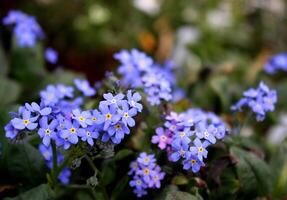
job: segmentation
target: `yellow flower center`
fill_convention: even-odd
[[[150,162],[149,161],[149,158],[145,158],[144,161],[146,163]]]
[[[121,129],[121,125],[120,124],[116,124],[115,127],[117,130],[120,129]]]
[[[199,147],[198,150],[198,152],[201,152],[199,153],[203,152],[204,148],[203,147]]]
[[[144,170],[144,174],[148,175],[150,171],[148,168],[145,168]]]
[[[185,153],[185,152],[182,148],[180,151],[180,155],[184,155]]]
[[[82,116],[80,116],[79,119],[81,121],[85,121],[85,118]]]
[[[182,139],[186,134],[185,133],[185,132],[180,132],[180,134],[179,134]]]
[[[110,120],[112,116],[110,113],[107,113],[106,115],[106,119]]]
[[[71,129],[70,127],[70,132],[73,134],[77,133],[76,132],[76,128],[72,127]]]
[[[23,120],[23,124],[26,125],[27,125],[31,122],[27,119],[25,120]]]
[[[97,121],[97,118],[96,117],[92,117],[92,121]]]
[[[126,111],[126,113],[124,113],[124,117],[127,118],[129,117],[129,115]]]
[[[193,159],[190,161],[192,165],[196,164],[197,161],[194,159]]]

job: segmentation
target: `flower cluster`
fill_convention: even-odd
[[[55,50],[51,48],[47,48],[45,52],[45,57],[46,61],[52,64],[56,64],[58,60],[58,54]]]
[[[94,146],[94,140],[99,139],[105,142],[110,141],[115,144],[119,144],[126,134],[130,133],[130,127],[136,126],[133,118],[142,110],[142,106],[139,102],[142,97],[137,93],[127,92],[127,100],[124,94],[120,93],[116,95],[109,93],[103,95],[105,100],[101,101],[98,109],[82,111],[80,107],[83,100],[81,97],[74,98],[74,88],[70,86],[66,86],[62,84],[57,85],[50,85],[44,90],[40,92],[41,100],[40,105],[34,102],[30,104],[26,103],[25,106],[20,107],[18,113],[13,114],[14,118],[5,127],[7,137],[13,139],[22,131],[30,131],[37,130],[38,134],[42,140],[43,144],[48,147],[52,140],[56,143],[57,147],[62,147],[67,150],[71,145],[79,143],[79,139],[87,142],[90,146]],[[89,85],[87,81],[77,79],[75,82],[76,87],[88,97],[96,91]]]
[[[281,70],[283,71],[287,71],[287,53],[280,53],[273,56],[269,59],[265,65],[265,72],[267,72],[269,74],[274,74]]]
[[[47,164],[48,168],[52,169],[53,165],[53,160],[52,147],[50,146],[48,147],[42,144],[40,144],[39,147],[39,151],[42,155],[43,156],[45,161],[46,161],[46,166]],[[64,184],[68,184],[70,181],[69,179],[71,175],[71,171],[70,169],[66,167],[60,173],[58,177],[59,181]],[[64,160],[64,156],[61,153],[57,152],[57,165],[58,165],[62,164]]]
[[[174,65],[170,62],[168,62],[162,67],[154,62],[153,59],[146,55],[146,54],[135,49],[134,49],[129,52],[127,50],[123,50],[118,53],[114,56],[121,64],[117,72],[123,76],[122,80],[123,86],[130,86],[134,88],[143,88],[145,93],[148,95],[147,100],[152,105],[160,105],[161,100],[170,101],[172,98],[171,91],[172,93],[172,85],[174,81],[174,77],[172,73],[170,73],[171,67],[169,67]]]
[[[256,117],[257,121],[263,121],[265,118],[266,112],[270,111],[274,111],[275,107],[275,103],[277,102],[277,94],[275,90],[270,90],[267,85],[263,82],[260,82],[260,83],[257,89],[251,88],[244,92],[243,95],[244,97],[242,98],[234,105],[230,108],[234,111],[242,111],[242,107],[246,106],[250,108],[252,112],[256,114]]]
[[[17,42],[20,47],[31,47],[35,45],[38,38],[42,39],[44,35],[43,32],[41,28],[34,17],[26,14],[20,11],[11,10],[8,14],[3,20],[3,24],[6,25],[14,25],[13,33],[14,33],[17,39]]]
[[[147,194],[147,188],[160,188],[161,186],[161,180],[163,180],[165,173],[161,171],[161,170],[160,166],[156,164],[156,160],[154,155],[143,152],[139,156],[136,160],[130,164],[130,170],[128,174],[134,178],[129,182],[130,186],[134,188],[134,193],[139,197],[140,197]]]
[[[170,161],[175,162],[182,160],[183,168],[188,171],[191,168],[194,173],[198,172],[203,165],[204,167],[204,163],[203,159],[206,158],[208,153],[207,148],[210,145],[215,144],[218,139],[223,139],[228,132],[223,121],[217,116],[213,113],[209,112],[205,112],[200,109],[190,109],[185,112],[178,114],[174,112],[171,112],[170,115],[166,116],[166,122],[164,123],[164,127],[160,127],[156,129],[156,134],[152,138],[152,143],[157,144],[161,150],[166,149]]]

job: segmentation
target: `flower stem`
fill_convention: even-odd
[[[53,158],[53,163],[51,175],[52,179],[52,186],[53,188],[56,184],[57,180],[57,172],[56,174],[57,170],[57,151],[56,146],[54,142],[55,141],[51,141],[52,152]]]

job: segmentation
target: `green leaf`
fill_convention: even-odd
[[[4,52],[2,45],[1,39],[0,41],[0,76],[6,75],[8,71],[8,65]]]
[[[25,192],[21,194],[16,197],[12,198],[6,198],[3,200],[49,200],[54,199],[54,195],[53,193],[48,186],[49,185],[43,184],[42,184]]]
[[[36,148],[31,145],[27,143],[10,144],[8,143],[5,147],[5,151],[3,152],[3,156],[1,160],[3,165],[0,167],[2,172],[7,176],[22,182],[24,181],[33,184],[38,184],[45,180],[45,164],[44,160],[42,156]]]
[[[111,195],[111,198],[112,200],[121,199],[119,198],[121,194],[125,188],[127,186],[129,181],[129,177],[128,176],[124,176],[120,181],[119,180],[113,191]]]
[[[133,154],[133,152],[129,149],[124,149],[120,150],[115,156],[114,159],[117,161],[119,161]]]
[[[3,98],[0,98],[0,106],[4,106],[12,103],[15,102],[18,98],[20,94],[21,90],[20,85],[15,82],[9,79],[4,77],[0,77],[0,96]]]
[[[188,183],[188,180],[185,176],[181,175],[177,175],[179,176],[175,176],[172,180],[172,184],[177,185],[184,185]]]
[[[112,159],[107,159],[109,160],[105,160],[102,162],[102,166],[100,184],[105,186],[111,183],[114,179],[116,174],[116,170],[115,161]]]
[[[166,188],[165,188],[163,192],[157,199],[158,200],[198,200],[203,199],[199,196],[196,196],[186,192],[179,191],[177,187],[173,185],[171,185]]]
[[[238,160],[238,164],[237,162],[236,167],[237,175],[238,175],[241,187],[244,193],[254,196],[259,196],[266,195],[270,194],[271,186],[271,172],[269,167],[264,160],[261,159],[254,155],[253,153],[245,151],[239,148],[235,147],[231,147],[231,154],[235,156]]]

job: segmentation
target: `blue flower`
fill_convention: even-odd
[[[200,139],[204,139],[213,144],[217,143],[216,142],[216,139],[214,135],[212,134],[216,131],[214,125],[209,125],[206,127],[203,123],[199,123],[197,126],[196,131],[196,136]]]
[[[26,128],[29,130],[35,130],[38,125],[38,123],[35,123],[38,118],[38,116],[33,117],[31,116],[31,112],[25,109],[23,109],[22,113],[19,114],[23,117],[21,118],[15,118],[11,120],[11,122],[14,128],[19,129],[17,130],[22,130]]]
[[[75,79],[74,82],[75,86],[76,84],[77,89],[81,91],[85,96],[91,96],[95,95],[96,92],[94,88],[92,88],[87,80],[85,80]]]
[[[59,175],[58,178],[61,183],[65,185],[69,184],[70,180],[71,172],[71,170],[67,168],[64,168]]]
[[[15,129],[11,122],[9,122],[4,128],[5,132],[5,136],[8,138],[12,139],[16,138],[19,132],[16,128]]]
[[[103,138],[106,138],[102,140],[105,141],[107,141],[106,137],[111,138],[114,144],[119,144],[124,137],[125,134],[129,134],[130,132],[129,128],[123,123],[122,122],[118,122],[112,125],[107,129],[108,135],[105,135],[104,133]]]
[[[58,121],[54,119],[49,124],[48,121],[48,117],[44,116],[39,121],[40,127],[38,131],[39,136],[44,139],[42,141],[45,146],[49,146],[52,138],[53,139],[54,139],[56,135],[56,134],[55,130],[58,124]]]
[[[138,103],[141,99],[141,95],[137,92],[136,91],[133,95],[131,90],[128,90],[127,95],[128,103],[132,108],[136,108],[138,112],[141,112],[143,108],[142,104]]]
[[[34,46],[39,38],[43,38],[43,32],[41,28],[37,22],[34,17],[28,15],[20,11],[10,11],[6,17],[3,20],[4,25],[15,25],[13,31],[16,37],[18,45],[21,47],[30,47]]]
[[[186,157],[186,158],[183,162],[183,167],[185,170],[189,170],[191,168],[194,173],[197,173],[200,169],[201,167],[205,166],[205,165],[202,160],[201,160],[196,156],[191,153],[192,152],[187,152]]]
[[[273,111],[275,110],[275,105],[277,101],[277,94],[275,90],[270,90],[267,85],[263,82],[260,82],[259,87],[258,85],[257,89],[253,89],[253,88],[249,89],[243,93],[244,97],[237,102],[236,104],[231,107],[231,110],[236,111],[242,111],[242,107],[249,107],[256,116],[257,121],[261,121],[265,119],[266,112]]]
[[[190,136],[194,135],[193,134],[190,130],[190,128],[185,128],[184,130],[180,131],[177,132],[174,137],[172,142],[172,146],[178,148],[176,149],[180,149],[181,146],[188,146],[188,145],[191,141]]]
[[[131,176],[133,176],[132,180],[129,183],[130,186],[134,188],[133,192],[139,197],[140,197],[147,194],[146,188],[160,188],[161,184],[161,180],[163,180],[165,173],[161,171],[161,167],[156,164],[156,159],[155,159],[153,154],[148,154],[144,152],[142,153],[141,153],[137,159],[130,164],[130,171],[127,173]]]
[[[96,127],[91,126],[89,128],[88,126],[85,130],[84,128],[84,131],[79,132],[79,138],[80,136],[82,141],[87,141],[90,146],[93,146],[94,144],[94,139],[97,139],[99,136],[99,132],[94,128]]]
[[[51,161],[53,159],[52,148],[51,146],[48,147],[44,145],[40,144],[39,146],[39,150],[40,152],[43,156],[46,161]]]
[[[47,48],[45,52],[45,57],[46,61],[47,61],[53,64],[56,64],[58,60],[58,54],[55,50],[51,48]]]
[[[25,107],[28,111],[38,113],[43,116],[45,116],[51,114],[52,110],[50,107],[40,106],[36,103],[34,102],[30,103],[32,104],[25,103]]]
[[[190,148],[190,152],[194,155],[195,155],[199,158],[198,159],[202,160],[203,158],[207,158],[208,150],[207,152],[206,147],[210,146],[208,141],[204,141],[203,144],[200,139],[196,138],[193,142],[195,146],[191,146]]]
[[[188,152],[189,146],[189,145],[184,143],[180,146],[174,146],[173,148],[173,152],[170,156],[169,159],[174,162],[178,161],[181,158],[185,158],[186,154],[187,150]]]
[[[135,126],[135,120],[131,117],[133,117],[137,114],[137,110],[134,108],[132,108],[130,109],[127,103],[124,103],[122,106],[122,110],[120,110],[118,111],[120,116],[121,116],[121,120],[124,124],[129,126],[131,127]]]
[[[54,85],[49,85],[45,88],[47,89],[40,92],[40,96],[43,102],[46,106],[53,106],[57,103],[58,103],[59,100],[61,95],[59,95],[59,91],[57,89]]]
[[[60,135],[63,139],[67,139],[70,143],[75,144],[79,143],[78,142],[78,136],[83,134],[84,130],[85,129],[80,128],[80,126],[78,122],[74,120],[74,121],[65,120],[64,126],[65,128],[61,131]]]
[[[100,104],[99,108],[101,112],[104,117],[104,125],[103,130],[107,130],[109,126],[113,123],[118,121],[119,119],[119,117],[116,112],[116,108],[112,106],[107,106],[103,104],[102,105]]]
[[[274,74],[281,70],[286,71],[287,71],[287,53],[280,53],[271,57],[267,62],[264,69],[266,73],[270,74]]]
[[[105,93],[107,94],[103,94],[103,96],[105,100],[100,102],[100,105],[113,106],[117,107],[123,103],[124,102],[123,99],[125,96],[121,93],[118,94],[114,96],[113,97],[112,93]]]
[[[91,118],[91,113],[88,111],[84,111],[82,112],[78,109],[76,109],[72,111],[73,115],[73,119],[74,119],[84,128],[85,128],[89,125],[92,125],[93,123],[92,119]]]
[[[91,119],[94,125],[96,125],[103,124],[105,120],[105,117],[96,109],[94,110],[93,110],[91,115]]]
[[[73,98],[74,94],[73,96],[74,88],[70,86],[66,86],[62,84],[59,84],[56,86],[58,91],[58,96],[59,94],[60,98],[68,97],[69,98]]]

